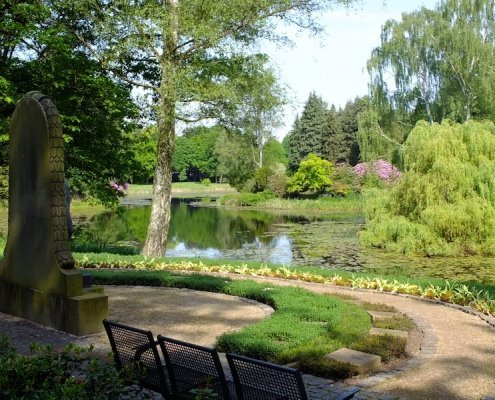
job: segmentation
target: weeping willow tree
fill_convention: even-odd
[[[398,184],[388,192],[367,192],[367,226],[361,237],[364,244],[409,254],[434,255],[495,255],[495,160],[495,125],[490,122],[479,122],[469,121],[463,124],[456,124],[445,121],[440,124],[429,124],[421,120],[413,129],[401,150],[404,164],[404,172]]]

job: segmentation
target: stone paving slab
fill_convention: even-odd
[[[350,364],[360,373],[369,373],[377,369],[381,364],[381,357],[376,355],[358,351],[353,350],[346,348],[342,348],[325,356],[325,358],[342,362]]]
[[[408,331],[380,328],[374,328],[374,327],[370,329],[370,335],[388,335],[402,338],[406,339],[410,336],[409,335]]]
[[[384,320],[389,319],[400,316],[400,314],[396,312],[392,312],[374,311],[367,311],[368,313],[371,317],[373,321]]]

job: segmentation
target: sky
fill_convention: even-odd
[[[342,107],[350,100],[368,93],[368,75],[366,71],[366,64],[373,49],[380,45],[380,34],[382,25],[389,19],[400,20],[402,12],[411,12],[424,6],[431,9],[437,4],[437,0],[362,0],[350,10],[340,7],[324,14],[319,20],[325,30],[323,35],[315,38],[307,33],[288,32],[294,43],[293,47],[278,48],[274,44],[268,43],[264,44],[261,50],[269,56],[282,83],[286,86],[290,104],[284,108],[281,127],[274,129],[275,136],[280,140],[289,132],[296,116],[302,112],[304,104],[312,91],[324,99],[329,105],[333,104],[337,107]]]

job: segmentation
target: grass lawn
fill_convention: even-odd
[[[230,185],[226,184],[211,183],[209,186],[198,182],[178,182],[172,184],[172,192],[174,195],[181,194],[194,194],[198,196],[212,194],[233,193],[236,191]],[[152,197],[152,184],[147,185],[131,184],[127,191],[127,197]]]

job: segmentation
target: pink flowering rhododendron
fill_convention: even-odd
[[[110,187],[116,191],[118,195],[125,195],[129,185],[127,182],[122,184],[113,181],[110,182]]]
[[[366,162],[360,163],[353,167],[353,171],[360,177],[362,177],[367,174],[375,174],[382,180],[388,183],[395,181],[401,175],[400,171],[389,162],[382,159],[370,162]]]

